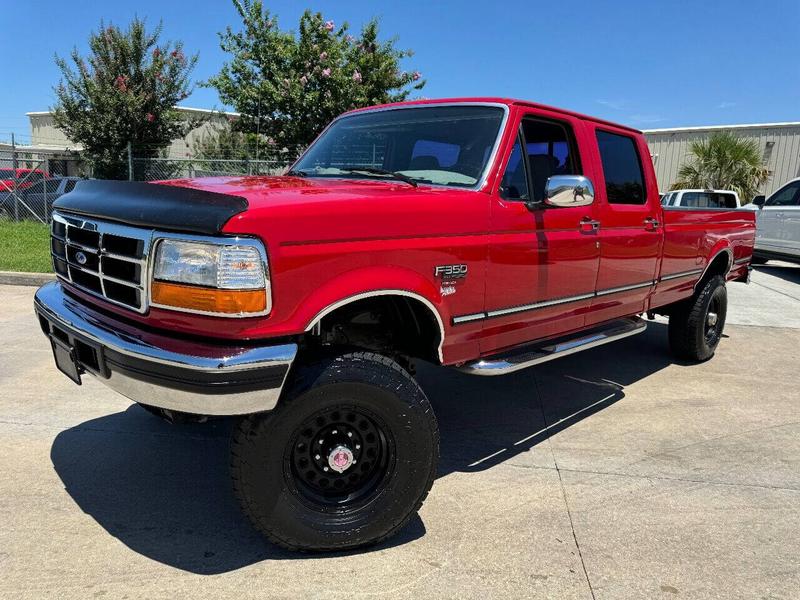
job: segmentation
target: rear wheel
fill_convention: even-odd
[[[727,313],[727,292],[724,278],[718,274],[706,281],[694,296],[676,309],[670,314],[668,331],[670,347],[674,354],[680,358],[695,361],[705,361],[713,356],[721,338]]]
[[[275,543],[293,550],[343,550],[379,542],[399,531],[419,509],[434,480],[438,457],[438,427],[427,398],[409,374],[392,360],[376,354],[359,352],[300,368],[288,392],[273,413],[244,417],[233,433],[231,463],[235,491],[243,508],[257,529]]]

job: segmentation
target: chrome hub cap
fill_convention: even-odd
[[[707,324],[709,327],[713,327],[717,324],[718,318],[718,317],[717,313],[713,312],[709,312],[707,316]]]
[[[354,454],[347,446],[341,445],[334,447],[328,456],[328,464],[331,469],[339,473],[342,473],[351,467],[354,462]]]

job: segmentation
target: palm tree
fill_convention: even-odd
[[[680,167],[677,180],[671,189],[699,188],[706,189],[724,189],[736,191],[744,203],[748,203],[758,193],[759,189],[768,179],[770,174],[755,141],[738,138],[730,131],[714,132],[708,139],[695,141],[690,144],[688,160]]]

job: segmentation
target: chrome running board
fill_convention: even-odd
[[[540,345],[530,345],[508,352],[464,364],[457,369],[468,374],[488,376],[503,375],[612,342],[627,337],[644,332],[647,326],[645,321],[637,317],[631,317],[613,321],[599,327],[579,333],[579,337],[550,340]]]

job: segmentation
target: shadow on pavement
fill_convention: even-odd
[[[800,284],[800,265],[792,266],[767,263],[769,264],[754,266],[754,269],[760,272],[781,278],[790,283]]]
[[[263,540],[241,513],[231,491],[228,470],[228,438],[232,420],[219,420],[200,425],[171,425],[152,417],[135,404],[125,411],[91,420],[58,434],[50,451],[53,464],[67,491],[80,508],[111,534],[131,549],[154,560],[196,574],[225,573],[267,559],[308,559],[316,555],[289,553]],[[421,365],[419,379],[434,406],[441,430],[440,478],[452,472],[480,472],[530,449],[552,435],[624,398],[625,387],[673,363],[666,346],[666,326],[653,322],[644,334],[505,377],[488,378],[465,375],[453,370]],[[372,551],[403,544],[425,535],[424,525],[418,515],[400,534]]]

